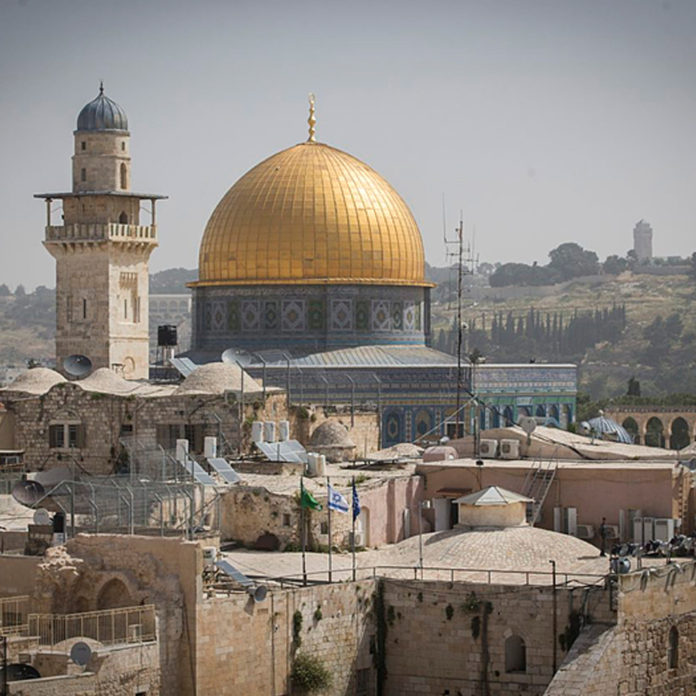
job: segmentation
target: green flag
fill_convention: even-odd
[[[311,493],[304,488],[303,482],[301,479],[301,497],[300,499],[301,507],[316,510],[321,510],[322,506],[314,497]]]

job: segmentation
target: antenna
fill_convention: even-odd
[[[93,366],[91,361],[87,356],[79,354],[75,354],[69,356],[63,360],[63,369],[68,375],[77,378],[84,377],[91,372]]]

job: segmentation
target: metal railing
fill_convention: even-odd
[[[157,236],[156,226],[152,225],[147,226],[115,223],[90,223],[84,224],[77,223],[61,226],[46,226],[46,241],[70,241],[114,239],[136,239],[155,240]]]
[[[29,596],[17,596],[4,598],[0,598],[0,636],[4,636],[23,635],[27,628],[27,624],[29,603]]]
[[[356,580],[374,579],[380,577],[399,579],[497,584],[521,584],[531,586],[552,584],[553,578],[553,571],[502,569],[459,568],[432,566],[414,566],[381,565],[356,568]],[[607,574],[562,572],[556,571],[556,586],[583,586],[604,584]],[[303,585],[303,577],[301,573],[276,577],[267,577],[245,573],[253,581],[277,583],[282,587]],[[334,568],[332,570],[332,582],[343,582],[352,579],[352,568]],[[307,572],[308,583],[313,584],[328,584],[328,570]]]
[[[154,604],[141,606],[63,615],[47,614],[29,614],[28,619],[27,635],[38,637],[40,645],[51,646],[72,638],[90,638],[106,645],[142,643],[156,640],[156,625]]]

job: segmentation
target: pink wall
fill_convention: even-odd
[[[679,517],[679,503],[683,470],[661,465],[656,466],[614,467],[610,465],[561,467],[557,471],[555,479],[548,492],[542,512],[541,527],[553,530],[554,520],[553,507],[577,507],[577,523],[599,525],[603,517],[612,525],[619,525],[619,510],[640,509],[644,515],[664,518]],[[472,464],[419,466],[417,470],[426,477],[425,498],[437,497],[437,491],[444,488],[477,490],[490,485],[497,485],[515,492],[522,492],[529,467],[512,465],[498,466],[487,461],[482,468]]]
[[[424,481],[420,476],[389,479],[385,484],[373,489],[358,489],[361,507],[369,509],[369,545],[372,547],[404,540],[404,526],[403,513],[404,509],[410,509],[411,528],[410,532],[412,536],[418,532],[417,516],[420,502],[423,498],[423,491]]]

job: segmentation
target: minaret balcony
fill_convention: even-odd
[[[113,223],[78,223],[62,226],[46,226],[45,242],[64,242],[68,243],[83,242],[120,241],[134,243],[157,244],[157,232],[156,225],[149,226]]]

